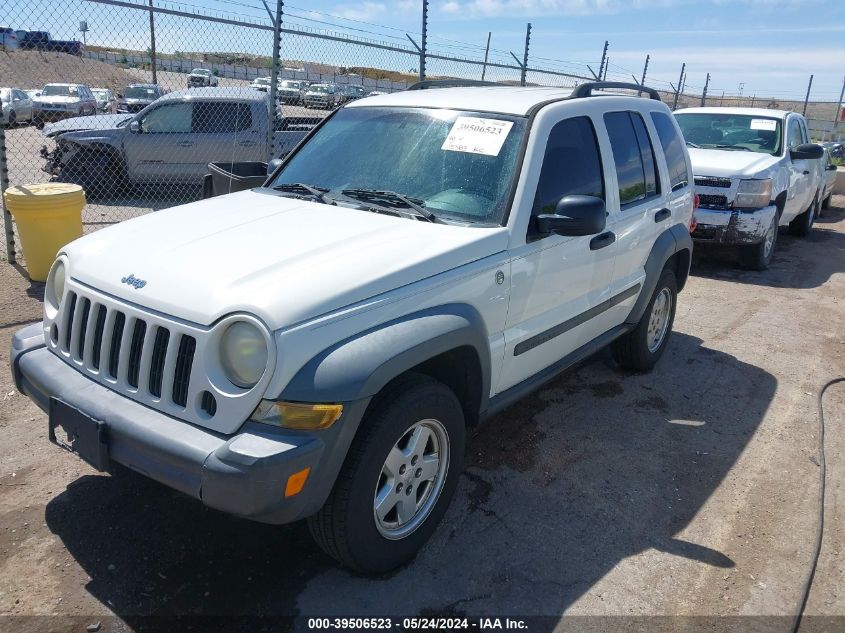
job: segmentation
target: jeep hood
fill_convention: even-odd
[[[726,150],[689,148],[689,152],[694,174],[698,176],[708,176],[729,178],[734,177],[768,177],[767,171],[773,167],[780,161],[781,157],[755,152],[748,152],[740,150]]]
[[[49,138],[58,134],[72,131],[117,129],[119,123],[136,116],[133,114],[124,113],[122,114],[104,114],[93,116],[74,117],[62,120],[55,123],[44,125],[43,134]]]
[[[507,235],[505,228],[477,228],[432,223],[305,201],[249,190],[149,214],[82,237],[63,248],[69,258],[69,273],[74,279],[119,298],[205,326],[232,312],[247,312],[259,316],[273,331],[384,293],[496,253],[506,249]],[[131,275],[147,283],[138,289],[120,280]]]

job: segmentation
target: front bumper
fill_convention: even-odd
[[[79,112],[75,111],[61,110],[37,110],[33,109],[33,118],[48,122],[54,122],[77,116]]]
[[[12,371],[18,390],[28,396],[45,412],[49,411],[50,399],[58,399],[106,425],[108,458],[201,501],[207,506],[232,514],[268,523],[288,523],[313,514],[322,506],[330,491],[369,400],[345,403],[342,417],[330,429],[313,433],[290,431],[252,422],[246,422],[236,434],[227,436],[195,426],[146,407],[89,379],[57,357],[44,346],[42,325],[38,323],[20,330],[13,338],[11,354]],[[284,495],[287,477],[307,467],[311,469],[303,491],[287,499]]]
[[[698,208],[695,213],[697,224],[696,230],[692,233],[692,237],[696,242],[729,245],[755,244],[761,242],[777,213],[777,208],[774,204],[766,207],[752,210],[734,209],[714,209]]]

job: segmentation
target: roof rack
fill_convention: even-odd
[[[464,79],[444,79],[442,80],[425,80],[417,82],[408,87],[407,90],[421,90],[437,88],[464,87],[497,86],[502,86],[503,84],[485,81]]]
[[[609,82],[589,82],[578,85],[571,94],[569,98],[582,98],[592,96],[592,91],[608,88],[617,88],[633,90],[648,93],[651,99],[661,101],[661,98],[657,90],[638,84],[627,82],[619,82],[611,81]]]

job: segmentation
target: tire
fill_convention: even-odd
[[[611,346],[612,355],[619,365],[626,369],[639,372],[651,370],[665,351],[671,334],[677,300],[677,281],[674,273],[666,267],[662,272],[651,298],[640,320],[635,329],[616,340]],[[656,324],[651,322],[653,313],[659,321],[660,336],[651,333]],[[664,316],[659,318],[654,309],[657,303],[657,310],[662,312]],[[663,298],[658,302],[659,297]]]
[[[832,193],[831,193],[824,199],[822,203],[821,208],[825,210],[830,208],[830,206],[832,199]]]
[[[778,216],[776,213],[764,238],[760,243],[741,247],[739,255],[741,265],[746,268],[759,271],[766,270],[769,266],[776,248],[778,232]]]
[[[102,151],[95,151],[84,153],[62,168],[61,181],[79,184],[90,198],[101,198],[106,197],[122,190],[125,184],[125,180],[123,170],[115,158]]]
[[[16,114],[14,111],[10,111],[8,115],[7,128],[11,128],[15,126],[16,122]]]
[[[789,233],[795,236],[804,237],[808,235],[817,216],[820,205],[819,197],[817,193],[808,209],[804,212],[793,219],[789,225]]]
[[[334,487],[322,509],[307,521],[314,540],[323,550],[346,567],[366,574],[382,574],[410,561],[431,535],[447,509],[456,488],[462,466],[466,431],[462,409],[454,393],[443,384],[424,375],[410,373],[391,384],[374,401],[359,428]],[[402,453],[411,447],[402,443],[415,427],[429,433],[425,446],[414,451],[416,459]],[[425,463],[435,470],[432,479],[414,487],[421,479],[419,464]],[[380,490],[386,499],[381,505],[384,521],[380,522],[376,514],[376,495]],[[415,505],[406,507],[411,514],[402,522],[403,499],[417,497]],[[391,460],[394,464],[395,476],[387,476]],[[418,458],[424,450],[429,452],[429,460]],[[442,457],[434,467],[433,454]],[[388,459],[395,450],[395,460]]]

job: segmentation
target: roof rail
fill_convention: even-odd
[[[436,88],[463,87],[498,86],[502,86],[503,84],[492,82],[476,80],[460,79],[444,79],[440,80],[425,80],[417,82],[408,87],[407,90],[422,90]]]
[[[657,90],[639,84],[627,82],[603,81],[605,82],[589,82],[578,85],[571,94],[569,98],[582,98],[592,96],[593,90],[599,90],[607,88],[619,88],[633,90],[648,93],[651,99],[661,101],[661,98]]]

